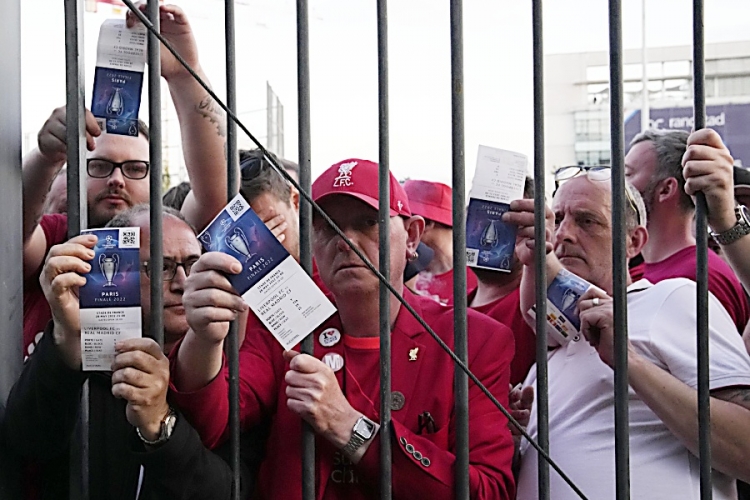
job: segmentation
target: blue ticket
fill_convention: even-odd
[[[243,267],[242,273],[228,276],[229,281],[258,317],[285,349],[290,349],[335,312],[335,308],[300,266],[253,211],[241,195],[237,194],[198,237],[205,251],[219,251],[235,257]]]
[[[580,341],[580,329],[581,325],[577,306],[581,297],[592,285],[585,280],[565,269],[561,269],[548,288],[547,293],[547,331],[548,337],[554,340],[560,345],[564,345],[571,341]],[[530,313],[535,317],[535,306]]]
[[[97,49],[97,59],[93,89],[91,110],[103,132],[137,137],[139,132],[138,121],[143,82],[143,75],[146,59],[146,29],[140,25],[128,29],[124,19],[108,19],[101,25]]]
[[[120,339],[142,337],[140,283],[140,229],[136,227],[84,230],[81,234],[95,234],[98,239],[94,248],[95,256],[91,262],[91,271],[85,275],[86,283],[79,291],[82,361],[84,370],[109,370],[115,354],[114,345]]]
[[[501,220],[502,214],[509,210],[509,204],[476,199],[471,199],[467,210],[466,231],[467,263],[471,267],[487,268],[500,271],[510,271],[513,261],[516,240],[517,226],[505,223]]]

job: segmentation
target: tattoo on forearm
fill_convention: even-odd
[[[210,95],[207,95],[197,106],[196,111],[217,127],[217,132],[220,137],[226,137],[227,133],[226,128],[226,120],[222,109],[218,106]]]
[[[715,397],[725,401],[734,403],[747,408],[750,408],[750,387],[734,387],[718,391],[715,393]]]

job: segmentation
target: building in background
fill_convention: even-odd
[[[609,86],[608,53],[601,52],[547,55],[545,64],[546,116],[546,154],[549,171],[561,166],[578,164],[597,165],[610,163]],[[750,41],[706,45],[705,53],[707,125],[719,132],[737,161],[745,166],[750,165]],[[648,48],[647,61],[648,91],[650,108],[649,119],[651,128],[691,130],[693,125],[692,46]],[[642,70],[641,49],[625,50],[623,61],[625,125],[625,146],[641,130]]]

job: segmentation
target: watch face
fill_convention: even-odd
[[[363,438],[367,440],[371,438],[373,434],[374,430],[374,425],[369,421],[363,418],[363,419],[358,420],[354,428],[354,431]]]

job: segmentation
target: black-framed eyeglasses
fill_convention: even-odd
[[[182,267],[186,276],[189,276],[192,267],[198,259],[197,257],[189,259],[183,262],[179,262],[165,257],[163,260],[163,266],[162,277],[163,281],[170,281],[174,279],[178,267]],[[152,270],[148,262],[144,262],[142,266],[144,271],[150,280]]]
[[[112,174],[115,168],[119,168],[124,177],[135,180],[139,180],[144,178],[148,175],[150,164],[146,161],[140,161],[134,160],[118,163],[103,159],[97,159],[91,158],[87,160],[87,172],[90,177],[95,178],[107,178]]]
[[[607,165],[590,166],[584,165],[575,165],[558,168],[554,173],[555,187],[556,191],[562,183],[584,173],[590,180],[597,181],[606,181],[611,179],[611,167]],[[637,224],[641,226],[641,214],[631,192],[626,185],[625,194],[627,199],[636,216]]]

